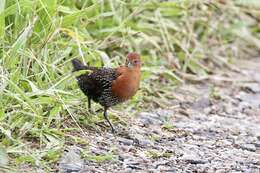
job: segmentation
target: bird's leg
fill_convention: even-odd
[[[92,98],[88,97],[88,110],[90,113],[94,113],[91,108],[91,99]]]
[[[89,96],[88,98],[88,110],[92,109],[91,108],[91,100]]]
[[[104,108],[104,117],[109,124],[111,128],[113,134],[114,133],[115,133],[114,127],[113,126],[109,120],[107,116],[107,109],[109,108],[105,107]]]

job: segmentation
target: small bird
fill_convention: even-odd
[[[73,72],[83,70],[90,70],[91,72],[80,75],[76,77],[78,85],[82,91],[88,98],[88,109],[91,110],[91,100],[98,103],[104,107],[104,114],[103,112],[104,117],[109,124],[113,133],[115,132],[114,128],[107,116],[107,112],[108,108],[117,104],[125,101],[129,99],[136,94],[137,90],[138,90],[141,76],[141,61],[139,53],[128,53],[126,60],[125,65],[120,66],[117,68],[96,67],[88,66],[84,65],[81,61],[77,59],[73,59],[72,62],[73,68]]]

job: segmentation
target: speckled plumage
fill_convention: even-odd
[[[121,102],[122,100],[112,94],[112,83],[118,76],[118,75],[115,69],[109,68],[98,68],[94,70],[89,74],[84,74],[77,77],[79,87],[86,96],[105,107],[110,107],[115,105]]]

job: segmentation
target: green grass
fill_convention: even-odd
[[[188,73],[196,77],[205,76],[215,71],[217,67],[230,67],[230,62],[241,57],[250,57],[258,55],[260,46],[259,39],[259,4],[258,0],[250,1],[227,1],[226,5],[216,1],[211,3],[194,0],[160,2],[156,0],[147,1],[141,0],[123,1],[117,0],[98,1],[92,0],[80,0],[76,1],[66,0],[0,0],[0,142],[0,146],[9,157],[9,164],[2,166],[0,161],[0,169],[14,169],[24,165],[31,167],[39,167],[47,171],[51,171],[60,156],[60,152],[68,144],[88,144],[85,140],[84,131],[89,130],[97,131],[103,128],[96,125],[104,122],[101,116],[86,118],[87,107],[86,98],[79,90],[72,74],[70,61],[76,57],[95,66],[117,66],[125,59],[125,55],[131,51],[136,51],[141,53],[144,66],[142,70],[142,82],[140,92],[126,105],[117,106],[118,110],[129,112],[133,110],[139,111],[160,106],[164,107],[172,97],[171,93],[174,86],[184,81],[182,74]],[[112,119],[116,122],[124,122],[124,117],[119,121],[115,114]],[[93,157],[94,160],[100,160],[100,157]],[[6,156],[0,153],[0,158]],[[97,104],[95,109],[100,108]]]
[[[85,160],[93,161],[99,163],[105,162],[107,161],[111,161],[116,158],[115,157],[113,154],[109,153],[102,155],[87,155],[83,157],[87,159]]]
[[[146,153],[147,157],[149,157],[154,159],[165,158],[170,158],[173,154],[173,153],[165,151],[150,150]]]

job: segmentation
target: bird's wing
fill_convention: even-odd
[[[119,75],[116,70],[117,69],[109,68],[101,68],[97,70],[95,70],[88,76],[95,81],[98,86],[98,87],[102,88],[106,88],[111,87],[112,83]]]

